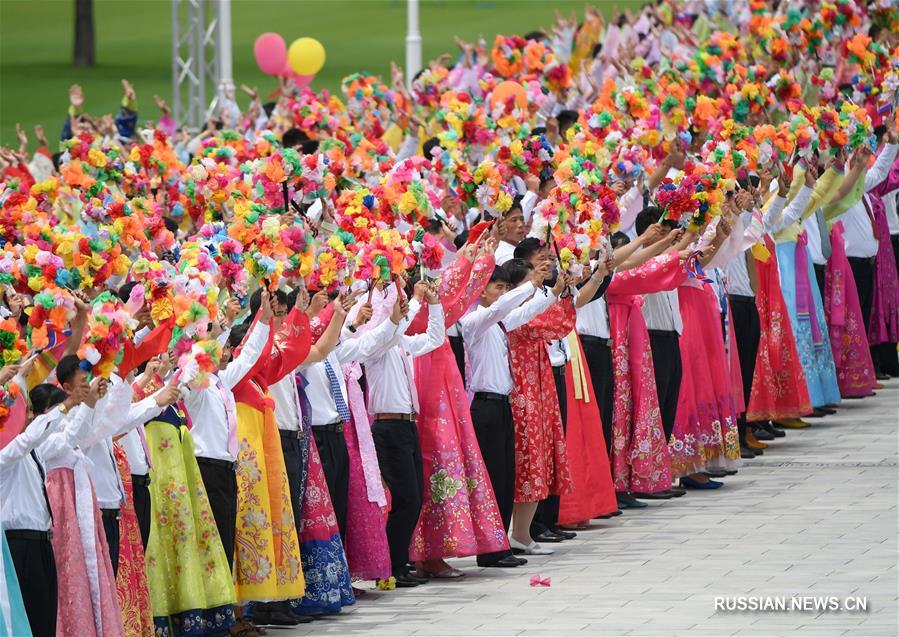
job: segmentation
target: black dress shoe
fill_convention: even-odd
[[[265,609],[254,611],[252,619],[255,624],[282,626],[294,626],[300,624],[301,620],[290,614],[281,610],[274,610],[270,611]]]
[[[668,491],[674,497],[680,497],[686,495],[687,490],[679,487],[671,487]]]
[[[527,563],[527,560],[510,555],[488,564],[483,564],[484,567],[501,568],[514,568]]]
[[[559,543],[563,541],[562,537],[553,533],[550,531],[546,531],[533,538],[536,542],[541,543]]]
[[[673,494],[666,491],[659,491],[661,492],[649,493],[633,492],[632,495],[636,498],[650,500],[665,500],[673,498]]]
[[[769,422],[764,422],[759,426],[766,431],[771,434],[776,438],[781,438],[786,436],[786,432],[776,427]]]
[[[418,586],[422,583],[418,579],[413,577],[410,573],[403,571],[398,571],[393,574],[395,581],[396,588],[409,588]]]
[[[314,617],[310,615],[302,615],[292,611],[287,614],[293,618],[297,620],[299,624],[311,623],[314,619]],[[323,615],[337,614],[332,612],[320,613]]]
[[[752,459],[756,457],[756,452],[748,447],[741,443],[740,448],[741,459]]]
[[[769,441],[774,440],[775,436],[764,428],[752,426],[752,432],[756,439],[763,441]]]
[[[721,478],[725,477],[729,475],[727,471],[721,470],[712,470],[703,472],[706,475],[711,478]]]
[[[577,538],[577,532],[568,531],[556,528],[557,529],[551,529],[551,533],[552,533],[560,537],[564,540],[571,540]]]

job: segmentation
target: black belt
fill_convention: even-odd
[[[672,335],[679,338],[679,335],[676,330],[662,330],[648,329],[647,332],[649,335],[666,336],[670,337]]]
[[[876,257],[847,257],[850,262],[871,263],[875,262]]]
[[[21,540],[44,541],[50,541],[52,538],[52,531],[19,530],[13,529],[8,529],[4,531],[8,540],[17,539]]]
[[[120,509],[101,509],[101,513],[103,518],[115,519],[118,520],[120,516]]]
[[[473,397],[474,399],[491,400],[499,401],[509,403],[510,400],[508,395],[490,392],[475,392]]]
[[[219,459],[202,457],[197,457],[197,464],[206,464],[211,466],[222,467],[231,470],[235,470],[236,463],[232,461],[223,460]]]
[[[732,302],[738,302],[756,304],[756,297],[752,296],[731,294],[728,294],[728,299]]]
[[[313,431],[326,431],[336,433],[342,433],[344,430],[344,425],[343,421],[337,421],[337,422],[320,425],[315,425],[312,427]]]
[[[554,375],[559,376],[564,376],[565,374],[565,365],[560,365],[562,366],[554,366],[552,367],[553,373]]]
[[[303,436],[303,432],[300,430],[283,430],[279,429],[279,433],[282,439],[295,439],[300,440]]]
[[[416,423],[416,414],[396,413],[380,413],[373,416],[374,421],[399,421]]]
[[[591,343],[600,344],[609,347],[611,343],[611,338],[606,338],[598,337],[587,335],[579,335],[579,337],[583,343]]]
[[[145,487],[149,486],[151,480],[149,475],[144,475],[132,474],[131,476],[132,484],[136,486],[141,486]]]

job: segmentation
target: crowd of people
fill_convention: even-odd
[[[58,149],[36,128],[39,149],[0,148],[0,349],[0,559],[0,636],[260,636],[268,625],[291,625],[338,613],[364,593],[363,580],[387,591],[465,575],[450,559],[476,555],[479,567],[514,569],[576,539],[593,519],[635,514],[654,499],[683,509],[781,439],[836,411],[844,400],[874,397],[880,380],[899,375],[899,239],[896,105],[899,85],[899,12],[890,0],[663,1],[605,18],[589,6],[582,17],[558,18],[550,30],[460,45],[459,56],[438,58],[406,85],[395,67],[388,82],[364,72],[343,79],[341,97],[284,80],[270,102],[248,87],[245,111],[230,92],[219,101],[204,131],[178,130],[161,98],[157,119],[140,123],[135,89],[125,80],[120,112],[91,118],[81,87],[74,85]]]

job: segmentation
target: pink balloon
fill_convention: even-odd
[[[284,39],[277,33],[268,32],[262,34],[255,40],[253,49],[257,64],[262,72],[274,76],[280,74],[287,62],[287,48]]]
[[[285,77],[294,83],[299,88],[307,86],[314,79],[315,75],[300,75],[294,72],[288,60],[286,59],[282,71],[278,74]]]

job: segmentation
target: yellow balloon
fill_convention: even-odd
[[[316,74],[323,66],[325,62],[325,51],[323,46],[318,40],[308,37],[303,37],[295,40],[290,46],[288,50],[288,60],[293,71],[299,75],[307,76]]]

